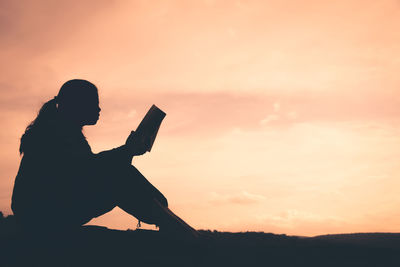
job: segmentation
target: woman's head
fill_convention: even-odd
[[[81,126],[88,125],[95,125],[99,117],[100,108],[99,105],[99,100],[97,87],[93,84],[86,80],[74,79],[75,80],[70,80],[63,84],[59,91],[58,95],[56,96],[57,110],[61,114],[65,117]]]
[[[25,153],[26,149],[36,142],[36,138],[40,138],[49,131],[56,121],[63,123],[69,121],[68,125],[74,124],[78,127],[81,127],[85,125],[93,125],[97,123],[100,110],[98,92],[95,85],[85,80],[75,79],[66,82],[61,87],[57,96],[45,103],[41,108],[36,118],[29,124],[21,138],[20,153]]]

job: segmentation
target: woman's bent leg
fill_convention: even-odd
[[[122,209],[145,223],[158,225],[162,231],[175,234],[193,237],[197,237],[198,233],[169,209],[167,200],[161,192],[157,189],[133,166],[129,166],[129,168],[123,170],[117,179],[114,192],[116,195],[117,205]]]
[[[134,216],[141,221],[146,223],[159,225],[161,220],[160,210],[159,205],[154,201],[156,200],[164,207],[168,206],[167,200],[161,192],[156,188],[133,166],[126,167],[128,168],[123,168],[116,179],[114,186],[114,194],[116,198],[116,203],[121,209]]]
[[[100,216],[107,213],[113,209],[117,206],[117,201],[109,181],[110,181],[110,178],[103,174],[99,174],[95,176],[91,176],[90,182],[86,184],[85,195],[80,197],[81,201],[76,205],[78,206],[77,211],[81,220],[80,225],[84,224],[88,222],[92,219]]]

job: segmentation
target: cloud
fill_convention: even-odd
[[[302,210],[294,209],[290,209],[277,214],[266,214],[256,215],[253,224],[263,225],[264,228],[271,229],[276,232],[282,232],[288,234],[295,232],[299,232],[299,228],[306,235],[311,235],[324,234],[328,232],[333,233],[340,233],[347,230],[342,230],[351,225],[342,218],[335,216],[330,216],[322,215]]]
[[[269,115],[265,118],[260,121],[261,126],[262,125],[266,125],[270,123],[278,120],[279,118],[279,116],[275,114],[271,114]]]
[[[293,111],[286,113],[286,117],[291,120],[296,120],[299,116],[297,112],[296,111]]]
[[[276,102],[273,104],[273,108],[274,112],[279,112],[281,107],[281,106],[279,102]]]
[[[234,29],[230,27],[227,29],[227,32],[231,38],[236,38],[237,36],[237,31]]]
[[[0,40],[2,49],[6,48],[11,49],[15,48],[22,52],[34,52],[36,57],[38,53],[58,47],[64,43],[70,42],[74,34],[84,27],[86,22],[88,21],[100,11],[106,8],[110,8],[110,2],[104,0],[96,1],[94,0],[78,2],[73,2],[64,0],[55,2],[43,0],[37,1],[1,1],[0,6],[3,11],[0,18]]]
[[[128,118],[132,118],[136,116],[137,112],[135,109],[131,109],[133,110],[129,111],[128,115],[127,113]]]
[[[255,204],[263,201],[266,199],[265,196],[250,193],[246,191],[242,191],[242,192],[234,194],[222,194],[215,192],[211,192],[210,202],[214,204],[231,204],[248,205]]]

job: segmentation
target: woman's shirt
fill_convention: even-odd
[[[25,224],[50,224],[57,223],[71,225],[80,225],[84,223],[78,213],[84,213],[93,200],[93,194],[99,183],[104,183],[105,176],[112,168],[116,168],[121,164],[131,163],[131,157],[124,146],[97,154],[93,153],[80,128],[74,126],[63,120],[50,122],[43,130],[33,129],[29,137],[29,145],[25,149],[15,181],[12,198],[12,209],[18,220]]]

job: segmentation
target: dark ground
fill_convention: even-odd
[[[162,236],[159,232],[142,230],[128,231],[111,230],[103,227],[91,226],[85,226],[73,233],[56,232],[49,236],[37,233],[33,236],[28,236],[17,231],[12,216],[0,220],[0,266],[151,266],[284,266],[319,266],[323,267],[336,266],[349,266],[353,267],[362,266],[400,266],[400,233],[369,233],[330,235],[311,237],[301,237],[252,232],[236,233],[200,231],[206,237],[197,241],[179,240]]]

